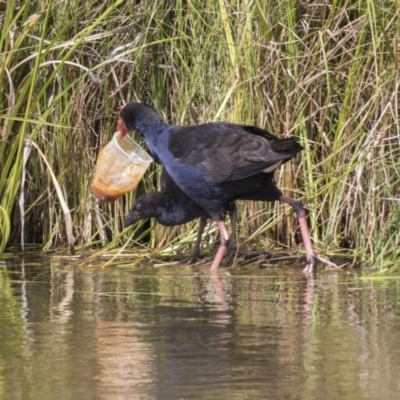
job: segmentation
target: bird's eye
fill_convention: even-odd
[[[142,207],[142,206],[140,203],[136,205],[135,208],[136,210],[140,210]]]

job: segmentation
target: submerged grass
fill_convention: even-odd
[[[399,164],[400,146],[398,96],[399,8],[395,2],[339,0],[332,2],[306,2],[266,0],[242,1],[111,1],[67,2],[63,0],[42,2],[10,0],[0,5],[0,167],[0,254],[9,243],[40,243],[44,249],[60,248],[72,241],[78,251],[92,246],[108,252],[111,248],[136,249],[140,243],[163,252],[188,252],[187,245],[195,239],[196,223],[168,229],[145,221],[131,230],[123,230],[123,220],[136,196],[159,189],[159,168],[153,164],[137,191],[109,205],[95,200],[89,190],[91,176],[99,149],[110,140],[116,125],[116,110],[125,101],[138,100],[150,103],[171,123],[190,125],[215,120],[226,120],[262,126],[279,136],[297,135],[305,148],[300,157],[276,173],[277,184],[288,194],[302,200],[308,208],[313,240],[320,251],[349,254],[378,269],[399,268],[400,217],[398,193],[400,187]],[[291,247],[300,242],[295,219],[288,207],[277,204],[239,203],[239,237],[241,242],[265,248],[274,243]],[[212,226],[206,234],[207,243],[214,242],[218,235]],[[27,142],[33,144],[31,151],[26,151]]]

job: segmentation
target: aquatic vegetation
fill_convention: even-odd
[[[398,66],[399,38],[398,11],[395,2],[382,2],[342,0],[334,3],[255,0],[242,2],[224,1],[97,1],[77,2],[51,1],[45,4],[10,0],[1,6],[0,73],[0,254],[10,243],[39,243],[46,250],[73,244],[77,250],[87,247],[130,247],[134,250],[138,244],[174,252],[184,249],[195,239],[195,224],[167,229],[144,222],[131,230],[123,230],[123,222],[136,196],[159,189],[159,168],[152,164],[136,191],[110,204],[96,201],[89,188],[98,152],[111,138],[115,130],[118,109],[124,101],[150,102],[170,123],[191,125],[209,121],[222,120],[261,126],[279,136],[297,135],[306,151],[275,174],[279,187],[308,206],[312,237],[316,248],[328,253],[345,252],[381,269],[399,265],[400,214],[398,210],[400,140],[398,106],[399,79]],[[292,233],[297,221],[289,206],[239,202],[239,241],[246,247],[251,241],[260,248],[269,248],[272,243],[293,246],[301,243],[299,231]],[[208,241],[217,241],[217,232],[212,227],[207,234]]]

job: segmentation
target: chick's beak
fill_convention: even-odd
[[[130,211],[126,217],[124,222],[124,226],[127,227],[134,224],[136,222],[140,219],[134,210]]]

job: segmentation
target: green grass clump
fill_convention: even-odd
[[[0,6],[1,37],[0,44],[0,254],[8,244],[23,242],[41,244],[44,249],[71,247],[137,245],[138,235],[152,248],[177,250],[185,246],[196,228],[195,223],[170,229],[154,225],[138,225],[134,231],[123,231],[123,219],[137,195],[158,189],[159,169],[152,165],[138,190],[111,204],[96,201],[88,189],[99,149],[110,140],[116,125],[118,107],[125,101],[138,100],[150,103],[171,123],[191,125],[219,119],[261,126],[280,136],[297,135],[306,149],[298,159],[284,166],[276,175],[279,186],[288,194],[302,200],[308,208],[313,240],[319,251],[347,253],[381,269],[396,266],[400,260],[398,247],[400,218],[397,195],[400,186],[399,167],[398,62],[399,12],[395,2],[353,1],[316,2],[274,1],[143,1],[31,2],[11,0]],[[267,247],[266,240],[290,246],[300,243],[295,218],[286,206],[247,203],[240,203],[239,238],[252,237],[259,246]],[[218,236],[212,228],[208,235],[213,239]]]

